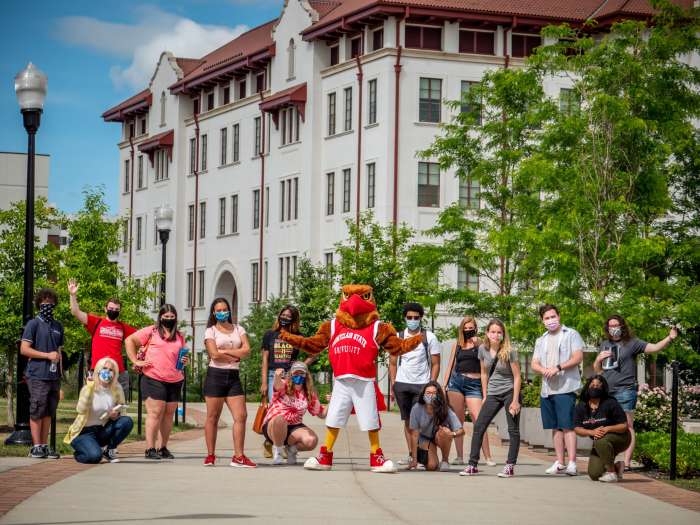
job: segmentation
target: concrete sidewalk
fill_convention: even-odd
[[[393,475],[368,472],[368,443],[366,434],[359,431],[353,416],[347,430],[342,431],[335,449],[336,465],[332,472],[304,472],[301,463],[310,454],[301,454],[298,466],[272,467],[261,455],[262,437],[247,431],[246,453],[260,465],[258,469],[236,469],[228,466],[232,449],[230,427],[219,431],[218,463],[216,468],[203,468],[202,463],[206,451],[203,438],[173,444],[172,449],[177,459],[154,464],[137,455],[126,457],[118,464],[103,464],[79,473],[50,486],[26,500],[0,519],[0,524],[138,524],[155,520],[159,523],[198,523],[214,525],[235,519],[239,522],[322,523],[456,523],[468,521],[490,524],[602,523],[631,524],[654,523],[698,524],[700,515],[614,485],[592,482],[586,476],[554,478],[544,475],[546,460],[522,454],[513,479],[497,479],[506,450],[500,447],[493,448],[499,467],[484,467],[484,473],[473,478],[458,477],[458,466],[449,473],[403,472]],[[386,454],[396,460],[405,453],[401,425],[397,414],[385,414],[383,418],[382,445]],[[323,438],[323,421],[307,416],[305,421]],[[250,404],[249,417],[251,421],[256,407]]]

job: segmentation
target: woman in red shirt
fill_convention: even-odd
[[[274,391],[272,400],[263,423],[263,433],[266,439],[273,443],[273,466],[283,462],[282,451],[286,444],[287,454],[287,463],[292,465],[296,464],[297,452],[312,450],[316,447],[319,438],[310,428],[303,424],[303,416],[307,412],[324,419],[326,414],[326,408],[321,405],[314,387],[312,378],[305,363],[296,360],[292,365],[286,378],[284,376],[285,372],[281,367],[275,371],[273,387]]]

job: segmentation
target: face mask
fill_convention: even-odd
[[[161,318],[160,323],[163,327],[169,330],[173,329],[175,327],[176,323],[177,320],[175,318],[169,319],[165,318]]]
[[[39,308],[40,314],[43,319],[47,321],[53,320],[53,312],[56,305],[49,303],[41,304]]]
[[[279,317],[281,318],[278,318],[279,325],[283,327],[287,327],[291,325],[292,324],[292,320],[287,318]]]
[[[488,333],[487,335],[490,341],[494,343],[500,343],[503,339],[503,335],[499,333]]]
[[[215,313],[215,317],[218,321],[222,322],[230,320],[229,319],[229,312],[227,311],[218,311],[216,312]]]
[[[555,331],[560,327],[560,323],[559,320],[550,320],[546,322],[545,323],[545,327],[550,331]]]
[[[113,379],[114,375],[112,371],[107,369],[101,369],[99,373],[99,379],[106,383],[111,383]]]
[[[614,327],[609,327],[608,331],[611,337],[616,338],[621,336],[622,334],[622,328],[618,326]]]
[[[109,309],[107,311],[107,316],[110,320],[115,321],[119,316],[121,311]]]
[[[292,379],[293,384],[297,385],[301,385],[304,384],[305,380],[305,376],[303,375],[294,375],[293,374]]]
[[[589,388],[588,390],[589,398],[594,399],[599,399],[602,397],[603,393],[603,389],[599,388]]]
[[[410,320],[406,320],[406,324],[409,330],[413,331],[417,330],[420,326],[420,320],[416,320],[412,319]]]
[[[469,330],[464,330],[463,332],[465,340],[466,339],[470,339],[476,335],[477,331],[475,329],[471,329]]]
[[[432,404],[432,403],[436,397],[436,395],[434,394],[429,394],[425,393],[423,397],[424,401],[428,404]]]

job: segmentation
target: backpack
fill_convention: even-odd
[[[422,342],[425,352],[425,357],[430,369],[430,373],[432,373],[432,369],[433,365],[430,353],[429,348],[427,337],[427,330],[421,327],[420,332],[422,338]],[[400,339],[404,339],[403,330],[397,334]],[[399,356],[398,362],[398,366],[401,366],[402,356]]]

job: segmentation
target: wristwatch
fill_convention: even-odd
[[[562,368],[560,364],[557,364],[557,368],[561,373],[562,369]]]

